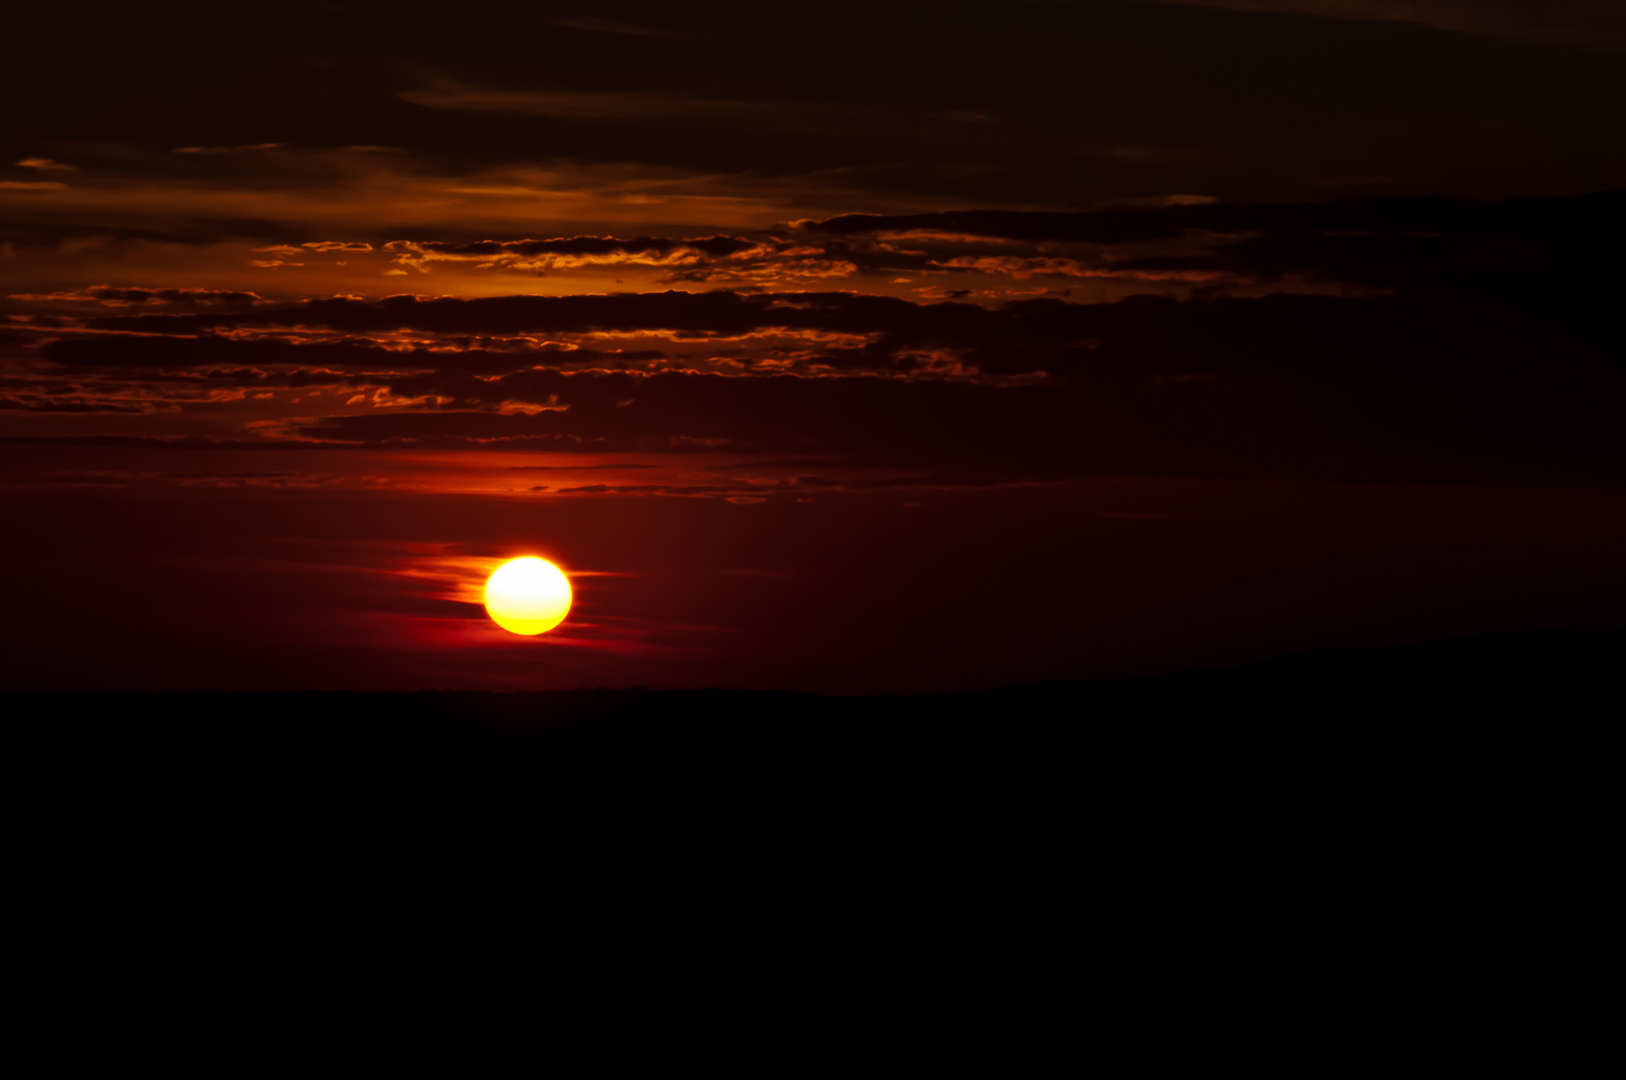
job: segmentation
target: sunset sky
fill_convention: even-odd
[[[919,0],[600,2],[68,3],[17,3],[0,44],[0,500],[8,575],[2,689],[527,689],[631,685],[908,693],[1153,673],[1312,649],[1555,626],[1596,629],[1626,624],[1626,453],[1620,316],[1626,224],[1626,10],[1615,0]],[[480,586],[504,558],[551,558],[570,575],[576,606],[556,631],[518,638],[485,617]]]

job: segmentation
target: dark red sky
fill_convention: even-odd
[[[848,691],[931,690],[1157,671],[1316,647],[1556,625],[1595,628],[1626,622],[1626,509],[1618,316],[1626,200],[1626,24],[1615,4],[1590,2],[869,0],[808,6],[747,3],[518,4],[20,4],[0,62],[8,109],[0,173],[0,474],[5,509],[7,689],[718,685]],[[525,641],[492,627],[476,603],[484,574],[519,553],[553,557],[575,578],[577,608],[553,634]]]

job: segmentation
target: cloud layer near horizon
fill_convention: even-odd
[[[812,455],[831,463],[1010,482],[1093,475],[1178,475],[1563,483],[1618,482],[1624,461],[1606,414],[1624,386],[1608,299],[1620,286],[1621,192],[1487,204],[1433,198],[1246,207],[1213,203],[1087,213],[960,212],[841,216],[758,237],[586,237],[409,245],[408,258],[679,258],[689,272],[748,256],[760,269],[840,250],[876,270],[960,282],[1045,283],[1024,299],[935,286],[939,299],[842,291],[692,291],[544,296],[322,298],[289,305],[230,290],[96,287],[12,299],[43,313],[10,316],[11,358],[0,401],[11,414],[61,415],[61,436],[83,441],[100,413],[117,439],[211,438],[242,446],[502,448],[543,451]],[[1073,299],[1068,284],[1092,274],[1165,290],[1094,304]],[[301,250],[357,255],[360,245],[307,242]],[[1174,244],[1159,256],[1135,245]]]

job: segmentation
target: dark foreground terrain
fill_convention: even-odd
[[[851,785],[903,793],[1069,793],[1146,778],[1185,775],[1200,787],[1264,770],[1277,782],[1360,768],[1453,770],[1449,762],[1569,760],[1578,768],[1596,764],[1620,722],[1626,634],[1551,631],[1484,636],[1396,647],[1315,651],[1242,667],[1200,669],[1158,678],[1019,686],[979,693],[889,697],[837,697],[775,692],[602,689],[531,693],[173,693],[16,694],[0,697],[11,761],[25,783],[53,777],[70,786],[95,782],[102,794],[218,789],[222,798],[247,790],[387,793],[397,799],[544,797],[558,789],[619,790],[621,799],[704,799],[723,791],[772,798],[791,790],[826,793]]]
[[[662,1017],[692,1007],[707,1019],[653,1037],[640,1022],[603,1038],[609,1055],[652,1040],[679,1057],[687,1040],[767,1039],[777,1062],[828,1052],[831,1032],[868,1033],[979,1063],[978,1073],[1047,1075],[1053,1054],[1132,1054],[1142,1077],[1187,1054],[1283,1076],[1416,1059],[1415,1039],[1434,1040],[1422,1060],[1448,1067],[1467,1046],[1532,1065],[1570,1059],[1573,1030],[1603,1023],[1598,943],[1610,918],[1623,635],[1551,632],[1313,654],[1154,679],[1019,687],[971,695],[849,699],[769,693],[589,690],[561,693],[14,695],[4,698],[13,940],[37,959],[24,980],[41,1023],[65,1023],[64,1051],[103,1035],[71,1020],[86,999],[149,1004],[187,1035],[266,1023],[277,1031],[236,1036],[238,1057],[278,1045],[285,1016],[316,1016],[348,1030],[370,1002],[396,1009],[492,990],[500,1025],[537,1035],[544,1057],[562,1030],[549,1002],[564,1001],[598,1023],[647,998]],[[191,988],[171,1008],[165,985]]]

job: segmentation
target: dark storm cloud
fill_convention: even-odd
[[[162,304],[185,306],[226,304],[231,305],[242,305],[260,302],[262,298],[253,292],[199,288],[173,288],[151,289],[135,287],[116,287],[102,285],[71,291],[46,294],[12,294],[10,299],[74,302],[93,302],[111,306]]]
[[[481,241],[468,243],[397,241],[385,246],[390,250],[461,256],[537,256],[541,255],[586,256],[637,255],[667,256],[679,252],[693,252],[719,259],[761,247],[758,242],[736,237],[717,235],[708,237],[685,239],[658,238],[645,236],[629,239],[589,236],[503,241]]]
[[[58,398],[32,398],[0,394],[0,410],[48,413],[140,413],[146,411],[139,406],[110,401],[65,400]]]
[[[719,451],[836,457],[847,466],[973,472],[1009,482],[1089,475],[1264,476],[1355,480],[1616,483],[1626,480],[1626,452],[1608,431],[1605,399],[1581,402],[1561,392],[1451,378],[1373,379],[1354,373],[1313,386],[1255,380],[1150,382],[1103,392],[1081,385],[996,387],[956,382],[911,382],[880,378],[734,377],[669,373],[650,375],[535,371],[483,386],[440,384],[449,394],[545,402],[547,408],[531,415],[461,409],[378,411],[330,418],[299,430],[304,438],[378,446],[457,447],[663,452]]]
[[[1503,290],[1486,299],[1426,291],[1364,297],[1289,295],[1180,301],[1153,295],[1093,306],[1040,298],[991,308],[842,293],[696,294],[360,301],[340,299],[236,314],[120,317],[96,321],[108,331],[252,326],[319,326],[355,333],[401,329],[455,334],[676,329],[696,340],[775,327],[866,335],[863,347],[814,346],[810,357],[841,377],[612,373],[522,369],[579,359],[580,353],[392,352],[357,343],[318,344],[104,335],[66,338],[48,348],[52,360],[91,367],[274,363],[364,368],[399,401],[439,402],[441,407],[377,409],[306,426],[305,438],[358,444],[668,451],[726,448],[736,452],[835,455],[851,462],[932,470],[985,468],[1011,479],[1096,474],[1276,476],[1332,478],[1616,483],[1626,478],[1626,454],[1613,413],[1626,387],[1613,312],[1593,295],[1537,289],[1515,304]],[[915,350],[945,348],[987,377],[1051,374],[1048,384],[1004,387],[930,378],[874,378],[863,371],[915,371]]]
[[[465,299],[398,297],[372,302],[338,299],[238,314],[113,317],[90,322],[97,329],[181,334],[237,326],[316,326],[353,333],[386,332],[405,329],[454,334],[513,334],[529,332],[674,331],[698,339],[776,328],[877,337],[860,348],[823,347],[813,359],[832,368],[913,370],[919,364],[910,352],[946,348],[986,375],[1008,375],[1043,371],[1056,375],[1078,375],[1090,366],[1091,340],[1125,322],[1137,323],[1139,308],[1073,305],[1054,300],[1021,301],[993,310],[966,303],[917,304],[896,298],[848,293],[745,294],[721,292],[552,297],[526,296]],[[49,348],[50,359],[76,364],[131,362],[143,366],[161,365],[183,338],[68,339]],[[226,348],[218,339],[199,339],[206,343],[181,347],[218,363],[208,351]]]
[[[1586,195],[1484,202],[1433,197],[1392,198],[1280,205],[1189,205],[1150,210],[1065,213],[1041,212],[961,211],[907,215],[847,215],[802,225],[807,232],[860,235],[923,231],[1026,241],[1125,243],[1170,239],[1195,234],[1216,234],[1214,251],[1200,255],[1119,260],[1110,264],[1116,270],[1211,270],[1275,277],[1296,273],[1382,288],[1445,288],[1523,290],[1559,281],[1583,285],[1622,274],[1618,252],[1626,238],[1626,188]],[[1222,239],[1228,234],[1256,234],[1242,239]]]
[[[293,427],[304,439],[347,445],[667,452],[716,451],[817,456],[876,468],[988,472],[1009,481],[1090,475],[1182,475],[1544,483],[1626,483],[1626,452],[1615,413],[1626,388],[1613,309],[1588,298],[1537,292],[1524,303],[1425,294],[1361,297],[1290,295],[1181,301],[1149,296],[1094,306],[1036,299],[989,308],[850,294],[699,294],[318,302],[292,307],[206,315],[121,317],[97,321],[107,327],[145,330],[254,325],[319,325],[355,332],[408,328],[462,334],[548,329],[680,328],[703,346],[708,336],[786,325],[869,335],[867,346],[812,350],[827,373],[820,376],[562,371],[584,352],[377,348],[364,340],[316,343],[105,333],[65,337],[47,347],[46,357],[79,371],[181,373],[226,385],[251,385],[257,366],[283,366],[340,384],[348,378],[388,388],[393,404]],[[914,370],[911,349],[947,348],[987,375],[1009,377],[1046,370],[1054,377],[1034,385],[997,386],[962,379],[878,377],[862,372]]]
[[[307,369],[267,371],[250,368],[221,368],[201,370],[155,372],[145,371],[136,374],[132,381],[141,384],[191,384],[210,387],[229,386],[253,387],[262,389],[281,388],[295,389],[311,387],[372,386],[378,383],[381,376],[363,372],[345,372],[326,369]]]
[[[801,223],[806,230],[844,235],[915,231],[920,230],[1022,240],[1087,241],[1106,243],[1136,241],[1177,237],[1186,229],[1200,227],[1190,206],[1157,212],[1144,210],[1082,213],[965,210],[915,214],[848,214],[825,220]]]
[[[656,27],[634,25],[586,16],[578,16],[570,18],[559,18],[552,20],[553,25],[580,30],[629,36],[680,39],[686,35],[677,31]]]
[[[88,447],[106,449],[162,449],[180,451],[214,450],[275,451],[282,450],[308,450],[316,446],[325,449],[355,450],[365,448],[359,443],[317,444],[310,440],[292,439],[225,439],[176,436],[158,436],[83,435],[79,436],[18,436],[0,437],[0,445],[63,447]]]
[[[1541,380],[1543,371],[1607,373],[1619,339],[1599,291],[1619,267],[1599,267],[1561,242],[1521,246],[1495,237],[1463,243],[1396,233],[1389,237],[1312,237],[1241,246],[1255,262],[1276,258],[1278,272],[1295,268],[1407,290],[1391,297],[1267,296],[1177,303],[1165,297],[1138,297],[1114,304],[1075,304],[1052,298],[1021,300],[990,308],[968,303],[925,303],[857,293],[670,293],[550,297],[332,299],[238,313],[122,316],[91,320],[93,329],[179,335],[244,327],[318,327],[354,334],[412,331],[471,336],[529,333],[663,332],[698,341],[774,329],[867,338],[863,345],[810,342],[799,361],[841,370],[930,371],[923,354],[944,354],[961,368],[997,377],[1039,374],[1109,383],[1197,373],[1326,381],[1357,373],[1460,372],[1465,378],[1508,377]],[[224,363],[232,351],[254,364],[284,346],[200,338],[70,338],[50,347],[49,358],[72,364],[159,366],[192,354],[198,363]],[[414,365],[501,371],[557,359],[432,353],[409,357]],[[407,365],[404,354],[346,353],[353,345],[329,345],[299,364]],[[1488,300],[1473,294],[1470,285],[1484,285]],[[585,356],[567,353],[564,363],[580,363]]]
[[[65,160],[91,173],[178,175],[184,169],[279,170],[284,150],[175,155],[175,147],[346,147],[364,143],[406,148],[441,175],[465,175],[524,161],[627,162],[703,176],[818,177],[872,197],[844,206],[1087,205],[1098,199],[1193,192],[1235,199],[1296,199],[1332,188],[1496,195],[1599,188],[1621,183],[1626,77],[1614,55],[1531,47],[1387,22],[1355,22],[1132,2],[1014,3],[1007,0],[836,0],[816,6],[725,0],[621,3],[605,24],[680,28],[685,38],[583,31],[556,24],[582,18],[577,4],[470,0],[451,25],[438,10],[374,0],[288,7],[249,32],[220,6],[183,2],[154,6],[23,5],[0,45],[8,113],[3,160]],[[771,119],[791,112],[811,122],[779,125]],[[434,86],[480,87],[457,97]]]
[[[139,224],[103,217],[93,218],[70,213],[56,219],[40,208],[26,214],[0,217],[0,243],[27,248],[58,247],[68,242],[94,240],[119,243],[146,242],[198,247],[238,241],[293,243],[309,235],[303,225],[268,219],[219,217],[182,218],[171,215],[131,215],[143,220]]]
[[[482,269],[534,268],[553,259],[605,262],[677,260],[671,280],[728,282],[735,272],[794,273],[811,266],[821,273],[1020,274],[1025,277],[1204,276],[1211,282],[1307,277],[1379,288],[1521,289],[1562,279],[1606,279],[1621,272],[1615,255],[1626,219],[1626,189],[1569,197],[1520,199],[1491,203],[1428,196],[1274,205],[1177,205],[1154,209],[1077,212],[954,211],[904,215],[855,214],[801,223],[792,237],[768,234],[759,239],[721,235],[697,238],[584,236],[521,240],[395,241],[385,245],[400,262],[421,267],[439,258],[480,262]],[[1133,246],[1178,241],[1189,250],[1183,254],[1136,254]]]
[[[723,290],[704,293],[677,292],[605,295],[418,298],[407,294],[370,302],[345,298],[313,300],[300,305],[232,315],[131,316],[92,320],[92,328],[144,332],[195,333],[206,329],[245,326],[313,326],[354,333],[412,330],[452,334],[560,333],[611,330],[671,330],[701,335],[738,334],[770,326],[860,332],[880,329],[901,320],[920,320],[922,307],[896,298],[845,293],[747,294]],[[966,304],[935,311],[926,321],[948,317],[982,319],[981,310]]]
[[[876,334],[870,345],[847,349],[827,348],[815,354],[820,363],[843,370],[910,370],[910,351],[931,347],[947,348],[987,376],[1013,376],[1042,372],[1104,390],[1207,380],[1333,394],[1362,386],[1398,388],[1414,381],[1445,381],[1466,389],[1496,383],[1560,392],[1588,387],[1594,394],[1619,384],[1618,332],[1606,310],[1525,308],[1397,297],[1353,298],[1287,295],[1180,302],[1148,295],[1113,304],[1079,305],[1048,299],[1015,302],[994,310],[963,304],[916,305],[885,298],[838,295],[799,298],[815,302],[787,313],[768,304],[757,309],[764,322],[799,317],[803,326]],[[522,373],[497,379],[472,380],[451,372],[421,375],[397,384],[412,394],[432,392],[475,403],[517,396],[514,387],[545,373]]]
[[[240,368],[262,365],[318,366],[379,372],[439,369],[461,374],[486,374],[514,371],[541,363],[576,365],[599,362],[633,362],[660,358],[664,354],[654,350],[629,350],[617,353],[588,349],[499,351],[475,348],[439,350],[417,349],[388,349],[368,341],[299,343],[274,339],[243,340],[214,336],[188,337],[101,335],[61,338],[44,347],[46,359],[69,368],[99,370],[160,370],[213,366]]]
[[[236,340],[216,337],[96,336],[92,337],[66,337],[50,343],[43,349],[46,359],[69,368],[98,370],[191,368],[211,365],[234,366],[291,364],[370,368],[414,367],[409,353],[395,353],[362,343],[339,342],[298,345],[276,340]]]
[[[615,121],[652,118],[685,117],[691,118],[736,117],[765,118],[772,107],[760,102],[676,97],[668,93],[568,92],[505,91],[476,88],[440,81],[431,88],[405,91],[400,96],[404,100],[433,109],[476,112],[519,113],[564,120]]]
[[[260,144],[226,147],[211,147],[197,146],[177,147],[173,152],[183,154],[232,154],[282,148],[285,144],[281,143],[260,143]]]
[[[1246,12],[1303,14],[1330,18],[1406,22],[1458,32],[1585,49],[1626,51],[1626,10],[1615,0],[1436,0],[1151,0],[1151,2],[1223,8]]]

